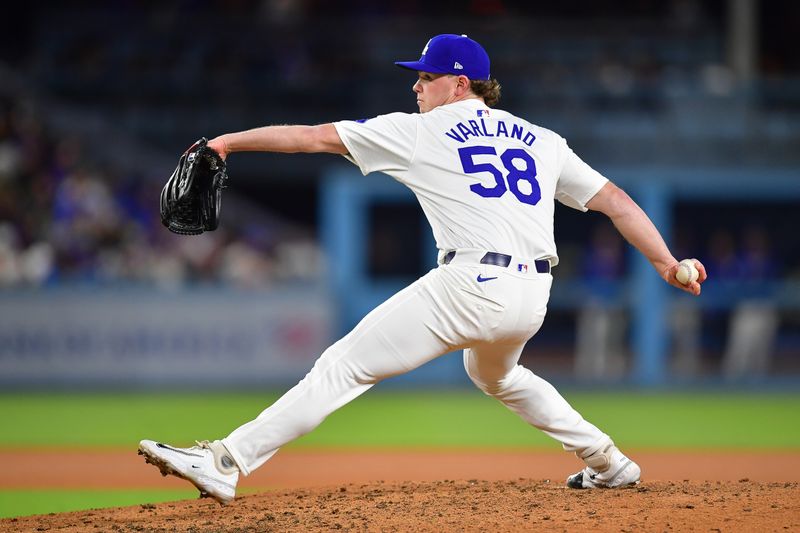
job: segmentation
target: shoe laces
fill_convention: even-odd
[[[206,449],[210,451],[214,460],[215,465],[220,472],[224,474],[230,474],[230,472],[225,469],[235,468],[237,475],[240,470],[230,455],[226,452],[224,456],[220,457],[217,456],[217,452],[210,446],[211,442],[207,440],[197,441],[196,439],[196,446],[192,448]],[[226,465],[223,459],[229,459],[232,465]]]
[[[189,448],[187,449],[192,450],[211,450],[210,443],[210,441],[206,440],[200,440],[202,441],[195,440],[196,445]]]

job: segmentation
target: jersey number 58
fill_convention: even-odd
[[[497,155],[495,148],[490,146],[471,146],[458,149],[459,156],[465,173],[470,174],[486,172],[494,177],[496,184],[492,187],[486,187],[479,183],[470,186],[470,190],[482,197],[489,198],[501,197],[508,189],[520,202],[531,205],[535,205],[541,200],[541,192],[539,184],[536,178],[536,170],[535,161],[525,150],[517,148],[509,148],[498,157],[508,172],[505,178],[499,168],[491,163],[476,163],[472,157],[479,155]],[[524,168],[520,169],[515,166],[515,159],[523,162]],[[529,189],[529,192],[521,190],[520,185],[522,180],[524,189]]]

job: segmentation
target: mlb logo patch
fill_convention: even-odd
[[[485,110],[477,110],[477,116],[480,117],[484,117],[488,118],[490,115],[490,113],[488,109],[483,109]]]
[[[522,273],[527,273],[528,271],[528,265],[526,264],[518,264],[517,266],[517,270]]]

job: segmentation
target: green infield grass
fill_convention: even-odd
[[[1,489],[0,494],[0,518],[73,511],[109,507],[115,507],[150,504],[197,498],[197,490],[138,490],[116,489],[88,490],[55,490]]]
[[[143,437],[179,444],[193,444],[194,440],[220,438],[255,416],[278,397],[274,394],[241,393],[185,394],[128,393],[124,394],[0,394],[0,447],[87,447],[110,448],[135,447]],[[563,395],[588,419],[628,448],[751,449],[800,448],[800,424],[795,423],[800,409],[800,394],[664,393],[567,393]],[[554,441],[529,426],[501,404],[475,390],[443,392],[371,391],[331,415],[319,428],[294,443],[291,447],[341,447],[498,448],[557,447]]]

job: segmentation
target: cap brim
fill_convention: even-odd
[[[412,70],[440,74],[447,74],[452,73],[446,70],[438,68],[420,61],[408,61],[406,62],[395,62],[394,64],[400,67]]]

